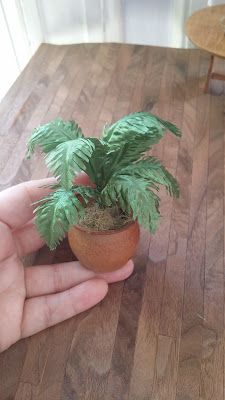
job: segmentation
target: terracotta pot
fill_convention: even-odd
[[[128,260],[134,256],[139,240],[140,232],[138,223],[136,221],[130,223],[123,227],[117,230],[105,231],[91,231],[83,227],[73,226],[68,233],[68,238],[70,246],[73,252],[82,264],[86,267],[96,272],[108,272],[116,270],[122,267]]]

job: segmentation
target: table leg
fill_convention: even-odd
[[[205,85],[204,92],[207,93],[209,88],[209,84],[211,77],[212,71],[214,60],[214,55],[211,55],[211,58],[209,67],[207,76]]]

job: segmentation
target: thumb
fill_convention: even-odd
[[[94,188],[97,186],[93,183],[92,183],[89,177],[85,172],[82,172],[76,175],[74,183],[78,185],[85,186],[89,186]]]

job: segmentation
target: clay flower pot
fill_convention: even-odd
[[[128,260],[134,256],[139,240],[140,232],[138,222],[132,222],[117,230],[101,231],[91,231],[83,227],[77,226],[73,226],[68,233],[68,238],[70,246],[73,252],[82,264],[86,267],[96,272],[108,272],[116,270],[122,267]]]

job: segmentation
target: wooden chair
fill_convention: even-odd
[[[225,60],[222,58],[216,57],[218,56],[211,55],[211,59],[209,67],[206,81],[204,91],[206,93],[208,92],[210,80],[213,79],[224,81],[225,81]]]

